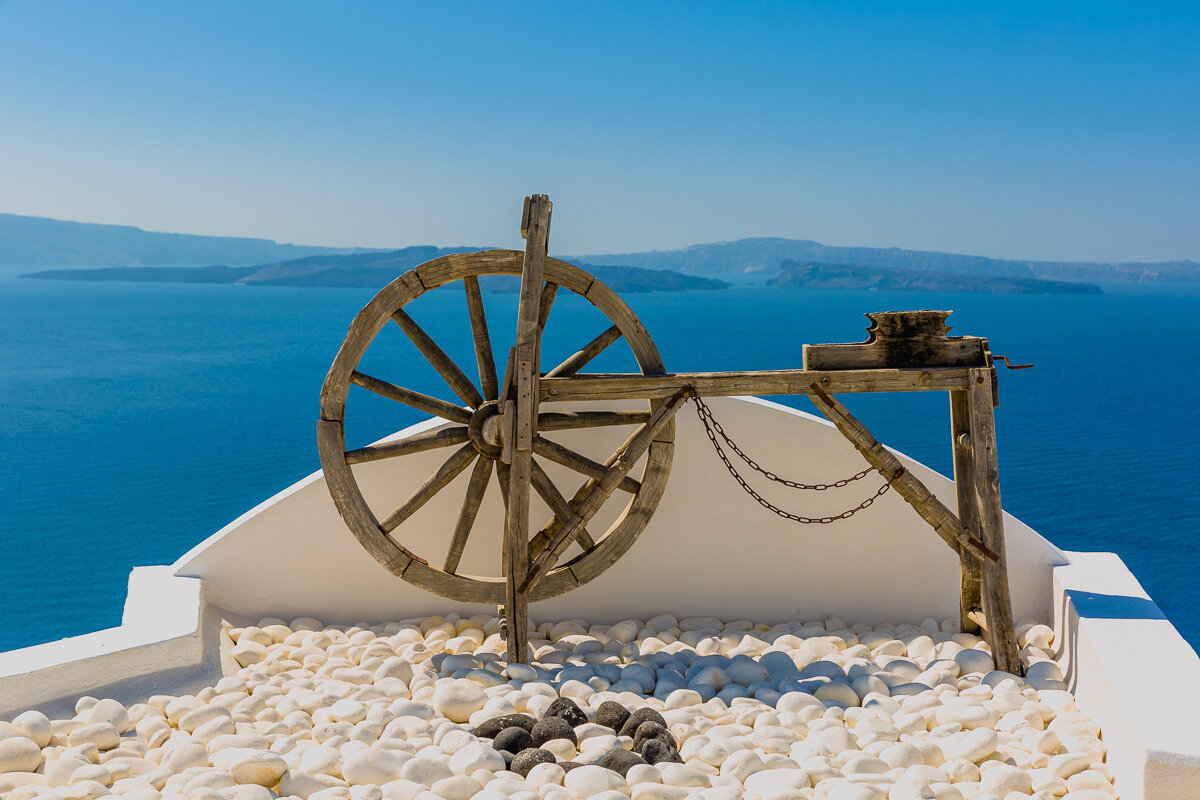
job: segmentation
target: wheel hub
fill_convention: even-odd
[[[499,400],[490,400],[481,404],[474,412],[468,426],[468,435],[477,452],[484,456],[495,459],[500,457],[502,450],[502,430]]]

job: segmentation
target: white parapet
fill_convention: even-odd
[[[135,567],[130,576],[121,626],[0,654],[0,717],[101,689],[119,692],[124,684],[127,691],[135,694],[157,685],[183,685],[202,671],[207,650],[211,661],[219,656],[212,648],[216,636],[207,637],[201,580],[176,576],[170,566]]]
[[[895,492],[888,492],[861,513],[831,525],[799,525],[764,510],[738,487],[718,458],[690,406],[677,415],[675,457],[667,487],[645,531],[623,557],[592,582],[560,596],[531,604],[535,621],[583,617],[599,623],[666,613],[773,622],[793,618],[818,619],[833,614],[853,622],[894,623],[958,617],[959,558]],[[327,623],[376,622],[455,610],[468,616],[496,608],[455,603],[398,580],[362,548],[338,515],[320,472],[312,474],[237,519],[176,561],[177,574],[203,578],[210,597],[224,609],[250,618],[314,616]],[[712,398],[713,413],[756,459],[782,475],[812,483],[831,481],[858,473],[865,465],[860,454],[827,420],[758,398]],[[1015,616],[1050,620],[1050,566],[1066,562],[1059,549],[1007,513],[1004,518]],[[382,519],[443,462],[446,451],[434,450],[355,466],[355,476],[376,513]],[[469,475],[464,472],[393,534],[420,556],[438,564],[445,558]],[[873,472],[851,485],[827,491],[796,492],[749,477],[770,500],[811,517],[838,513],[874,494],[883,478]],[[460,565],[461,573],[499,576],[504,509],[494,486],[485,496]],[[616,450],[629,431],[612,427],[554,433],[550,436],[599,460]],[[901,462],[952,509],[956,504],[953,482],[900,453]],[[600,536],[628,497],[617,493],[588,527]],[[582,478],[548,461],[545,468],[569,497]],[[537,496],[530,498],[536,526],[551,515]],[[431,419],[396,433],[397,438],[439,426]],[[628,402],[600,404],[599,408],[637,408]],[[576,410],[577,404],[557,403],[555,409]]]
[[[1195,800],[1200,797],[1200,726],[1200,660],[1116,554],[1070,552],[1070,563],[1053,569],[1056,627],[1064,673],[1079,705],[1102,725],[1109,760],[1123,800]]]

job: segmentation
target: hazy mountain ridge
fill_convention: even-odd
[[[64,221],[47,218],[0,213],[0,264],[74,265],[83,264],[206,266],[216,263],[243,266],[323,254],[342,254],[359,252],[359,248],[335,248],[295,245],[264,239],[152,232],[129,226]]]
[[[102,282],[115,281],[205,284],[229,284],[234,283],[254,272],[255,267],[232,267],[219,265],[202,267],[114,267],[49,270],[24,274],[19,277],[55,280]]]
[[[255,267],[237,280],[268,285],[321,286],[380,286],[377,269],[399,273],[440,255],[477,249],[470,247],[411,246],[392,251],[301,246],[261,239],[148,232],[135,227],[61,221],[47,218],[0,214],[0,264],[76,265],[80,264],[149,265],[205,268],[216,263],[233,268]],[[776,275],[785,261],[1005,278],[1081,282],[1129,281],[1134,282],[1200,282],[1200,264],[1189,260],[1162,262],[1078,262],[1009,260],[940,252],[882,248],[829,246],[810,240],[763,237],[694,245],[677,250],[567,257],[575,263],[610,264],[696,276]],[[77,277],[84,280],[168,280],[192,282],[227,282],[228,273],[214,272],[135,277],[131,272]],[[654,288],[628,273],[623,277],[635,285]],[[65,274],[39,276],[65,278]]]
[[[1092,283],[1025,278],[986,276],[973,274],[891,269],[844,264],[806,263],[786,260],[782,263],[780,273],[768,281],[769,285],[786,287],[832,289],[872,289],[886,291],[974,292],[998,294],[1102,294],[1100,287]]]
[[[120,267],[50,270],[26,274],[22,277],[57,280],[154,282],[211,284],[240,284],[267,286],[365,288],[380,289],[408,270],[433,258],[450,253],[472,251],[479,248],[440,248],[429,246],[418,246],[385,253],[361,253],[338,256],[323,255],[251,267],[232,267],[221,265],[202,267]],[[664,291],[715,290],[728,288],[730,284],[717,279],[688,275],[671,271],[607,265],[579,265],[619,293]],[[520,282],[517,276],[485,276],[480,283],[488,292],[517,293]]]
[[[733,275],[750,273],[775,274],[786,259],[801,263],[850,264],[863,267],[957,273],[1013,278],[1034,278],[1065,281],[1132,281],[1137,282],[1200,281],[1200,264],[1189,260],[1162,262],[1071,262],[997,259],[979,256],[895,248],[847,247],[825,245],[811,240],[798,240],[775,237],[762,237],[694,245],[679,250],[642,252],[617,255],[579,256],[584,260],[607,261],[618,260],[623,264],[695,274]]]

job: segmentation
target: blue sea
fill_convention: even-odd
[[[353,316],[373,293],[367,290],[40,281],[16,277],[31,268],[0,269],[0,610],[0,651],[119,624],[128,573],[135,565],[166,564],[252,506],[318,468],[315,432],[320,384]],[[672,371],[800,368],[802,343],[862,340],[866,311],[920,308],[953,309],[954,332],[988,336],[993,351],[1036,368],[1000,373],[1001,406],[996,410],[1004,507],[1064,549],[1116,551],[1194,647],[1199,645],[1200,510],[1194,466],[1200,446],[1200,366],[1186,349],[1200,306],[1200,287],[1110,285],[1102,296],[1036,296],[779,289],[744,284],[726,291],[627,295]],[[951,472],[946,395],[931,393],[843,398],[880,439],[947,474]],[[465,368],[474,364],[463,296],[443,289],[422,298],[412,313]],[[367,356],[366,372],[450,399],[450,395],[392,326]],[[583,302],[557,301],[544,345],[547,368],[607,327]],[[419,414],[371,396],[351,397],[348,439],[361,443],[417,420]],[[506,353],[515,323],[515,295],[486,296],[497,355]],[[632,366],[614,347],[592,368],[619,371]],[[775,399],[813,411],[806,397]],[[765,513],[746,498],[747,514]]]

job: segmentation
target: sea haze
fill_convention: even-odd
[[[0,605],[5,611],[0,651],[119,624],[128,571],[135,565],[166,564],[243,512],[319,467],[314,434],[319,386],[353,316],[372,295],[368,290],[18,280],[28,266],[0,270]],[[742,285],[723,291],[628,295],[672,371],[800,367],[802,343],[861,340],[865,311],[947,307],[955,332],[988,336],[994,352],[1037,367],[1019,372],[1000,371],[999,449],[1004,507],[1064,549],[1117,551],[1194,647],[1199,644],[1200,552],[1192,543],[1200,518],[1190,467],[1200,443],[1200,369],[1180,352],[1200,300],[1200,286],[1108,284],[1100,296],[1048,296],[814,290]],[[880,439],[944,473],[951,472],[946,395],[899,394],[845,398]],[[462,294],[424,297],[414,315],[462,364],[474,363]],[[606,326],[570,299],[558,301],[547,332],[546,360],[563,357]],[[364,403],[355,436],[360,443],[418,420],[419,414],[382,402]],[[410,352],[400,350],[376,362],[386,377],[450,396]],[[498,353],[506,352],[515,318],[516,296],[493,294],[485,298]],[[837,536],[836,526],[797,529],[796,536]],[[630,365],[613,352],[596,369],[626,369]],[[748,518],[766,512],[738,495]],[[783,402],[812,411],[806,398],[782,398]]]

